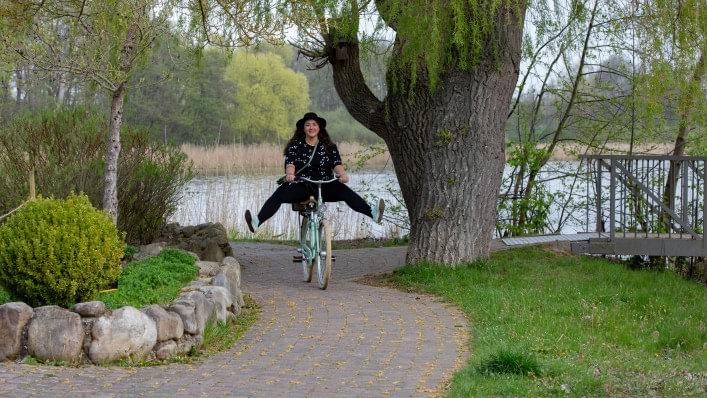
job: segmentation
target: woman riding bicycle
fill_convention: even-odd
[[[326,120],[311,112],[306,114],[296,124],[296,130],[284,149],[285,163],[285,172],[284,183],[280,185],[265,203],[257,215],[253,216],[248,209],[245,213],[245,218],[249,229],[251,233],[276,213],[282,203],[298,203],[306,200],[311,196],[317,196],[317,189],[312,183],[301,181],[296,181],[296,177],[305,177],[314,180],[328,180],[334,178],[335,173],[339,180],[321,186],[324,202],[334,202],[343,201],[354,210],[371,218],[380,224],[385,206],[382,199],[374,206],[367,204],[365,200],[344,184],[349,182],[336,145],[332,142],[326,129]]]

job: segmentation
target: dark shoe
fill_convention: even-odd
[[[255,229],[253,226],[253,218],[251,214],[250,210],[246,210],[245,215],[245,219],[248,227],[251,233],[255,233]]]

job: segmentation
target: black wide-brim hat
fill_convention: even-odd
[[[302,119],[301,119],[296,122],[296,126],[299,130],[303,129],[304,123],[308,120],[315,120],[318,124],[320,128],[325,128],[327,123],[325,119],[321,117],[319,117],[316,113],[312,112],[309,112],[304,115]]]

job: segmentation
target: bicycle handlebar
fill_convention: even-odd
[[[338,180],[338,178],[336,178],[329,180],[325,180],[317,181],[308,179],[310,178],[302,177],[297,177],[297,179],[306,181],[312,183],[320,185],[321,184],[330,183]]]

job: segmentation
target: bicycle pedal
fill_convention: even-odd
[[[333,255],[331,257],[332,262],[335,262],[336,261],[336,257],[337,256]]]
[[[303,261],[303,257],[301,256],[293,256],[293,262],[299,262]]]

